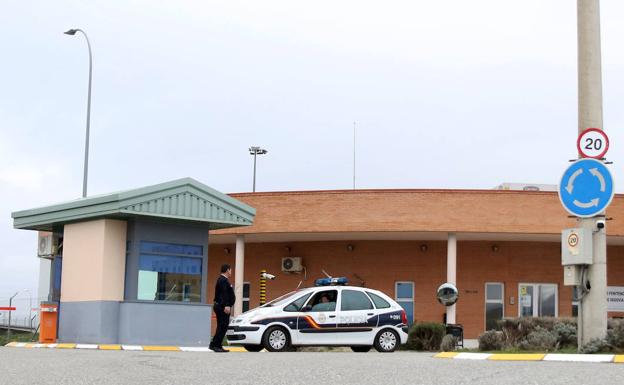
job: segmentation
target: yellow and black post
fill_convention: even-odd
[[[260,284],[259,286],[260,290],[260,305],[264,305],[266,302],[266,270],[262,269],[260,273]]]

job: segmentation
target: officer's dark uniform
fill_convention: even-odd
[[[217,280],[215,289],[214,306],[213,308],[217,319],[217,328],[214,336],[210,344],[210,349],[218,348],[222,348],[222,342],[225,336],[231,315],[224,313],[224,308],[228,306],[231,307],[234,305],[236,298],[233,288],[228,279],[222,275],[220,275]]]

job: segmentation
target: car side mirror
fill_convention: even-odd
[[[301,310],[303,312],[308,312],[312,310],[312,306],[310,305],[306,305],[308,306],[304,306]]]

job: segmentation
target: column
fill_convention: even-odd
[[[456,261],[457,239],[455,233],[448,233],[447,248],[447,282],[456,285]],[[456,305],[452,305],[447,307],[447,324],[456,324]]]
[[[234,268],[235,282],[235,289],[236,301],[234,307],[234,315],[237,316],[242,314],[244,278],[244,235],[238,235],[236,239],[236,245],[235,264]]]

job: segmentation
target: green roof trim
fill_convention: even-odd
[[[21,211],[13,212],[14,228],[49,231],[63,224],[102,218],[112,218],[149,217],[172,222],[183,222],[208,223],[210,229],[217,229],[251,225],[256,213],[255,209],[235,199],[217,191],[191,178],[183,178],[177,180],[131,190],[83,198],[50,206]]]

